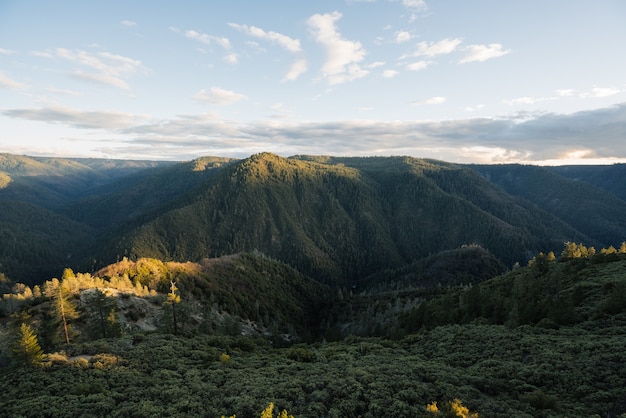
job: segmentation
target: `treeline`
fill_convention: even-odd
[[[479,284],[466,286],[460,289],[449,291],[438,297],[423,302],[400,319],[400,328],[409,333],[446,324],[463,324],[478,320],[513,327],[524,325],[535,325],[547,328],[555,328],[603,318],[608,315],[626,314],[626,280],[620,272],[626,265],[626,243],[622,243],[618,249],[611,246],[596,252],[595,248],[568,241],[558,259],[553,252],[540,253],[528,262],[528,267],[515,270],[507,274]]]

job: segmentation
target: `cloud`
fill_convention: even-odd
[[[77,79],[110,86],[124,90],[130,90],[130,87],[124,79],[138,72],[147,73],[149,70],[138,60],[120,55],[107,52],[91,53],[80,50],[73,51],[65,48],[58,48],[52,51],[40,52],[33,52],[34,55],[46,58],[60,58],[74,63],[82,67],[86,67],[93,71],[87,71],[82,68],[74,70],[71,76]]]
[[[253,26],[243,25],[235,23],[228,23],[229,26],[250,36],[260,39],[272,42],[280,46],[289,52],[297,54],[302,52],[300,41],[280,33],[272,31],[266,31],[260,28]],[[283,81],[294,81],[308,69],[308,62],[304,59],[298,59],[293,62],[287,74],[283,77]]]
[[[133,21],[127,20],[123,20],[120,22],[123,26],[128,27],[136,27],[137,25],[137,23]]]
[[[446,100],[446,98],[441,96],[435,96],[437,97],[432,97],[428,99],[420,101],[414,101],[409,103],[410,105],[415,106],[431,105],[440,104],[444,103]]]
[[[321,70],[324,78],[332,85],[339,84],[357,79],[366,76],[369,72],[361,67],[358,63],[364,59],[366,52],[363,48],[360,42],[347,40],[337,31],[336,22],[342,17],[341,13],[336,11],[329,14],[315,14],[308,19],[307,23],[316,41],[324,47],[326,51],[326,60]]]
[[[147,123],[150,119],[148,116],[110,111],[85,111],[59,106],[52,106],[44,108],[16,109],[8,109],[0,111],[2,114],[9,117],[49,123],[54,124],[62,124],[79,128],[114,130],[125,129],[138,124]]]
[[[444,54],[448,54],[454,52],[457,48],[462,42],[462,39],[458,38],[451,39],[447,38],[436,42],[421,42],[417,44],[417,48],[416,52],[411,55],[415,57],[422,56],[431,57]]]
[[[573,89],[560,89],[555,91],[555,93],[560,97],[570,97],[574,95],[575,94],[575,90]]]
[[[45,90],[53,94],[55,94],[67,96],[79,96],[82,95],[78,92],[72,90],[56,88],[57,87],[49,87]]]
[[[595,87],[589,92],[581,93],[580,96],[582,98],[603,98],[612,96],[621,92],[621,89],[611,88],[605,88]]]
[[[483,45],[470,45],[465,48],[468,52],[466,56],[460,60],[460,63],[481,62],[494,58],[500,57],[509,54],[512,50],[504,50],[501,44],[493,43],[495,44]]]
[[[523,96],[525,97],[514,98],[516,99],[503,100],[503,103],[510,106],[521,105],[530,105],[542,102],[550,101],[558,99],[555,97],[537,97]]]
[[[411,22],[416,20],[420,12],[425,12],[428,10],[428,6],[424,0],[402,0],[402,5],[410,11],[409,21]]]
[[[238,63],[239,56],[235,53],[232,53],[225,56],[223,57],[224,61],[230,64],[235,65]]]
[[[6,88],[20,90],[27,89],[29,86],[23,83],[21,83],[10,78],[4,74],[5,73],[0,72],[0,88]]]
[[[412,39],[414,37],[413,36],[410,32],[406,31],[401,31],[396,33],[395,42],[398,43],[403,43],[408,41]]]
[[[215,43],[219,45],[223,48],[227,50],[231,49],[231,44],[228,38],[216,36],[198,32],[194,30],[187,30],[184,34],[187,38],[196,40],[207,45]],[[178,30],[174,28],[170,28],[177,33]]]
[[[402,4],[407,8],[419,11],[424,11],[428,9],[428,7],[425,1],[423,0],[402,0]]]
[[[383,70],[382,76],[385,78],[394,78],[398,73],[398,71],[392,70],[385,70],[384,72]]]
[[[210,104],[219,105],[229,105],[248,98],[244,95],[217,87],[213,87],[209,90],[202,89],[192,97],[196,100]]]
[[[15,51],[9,50],[2,48],[0,48],[0,54],[5,55],[11,55],[15,53]]]
[[[258,27],[238,24],[234,23],[228,23],[229,26],[250,36],[276,43],[288,51],[295,53],[302,51],[300,41],[283,34],[271,31],[268,32]]]
[[[434,62],[430,61],[426,61],[422,60],[422,61],[415,62],[410,64],[407,64],[406,69],[412,71],[419,71],[425,69]]]
[[[580,158],[579,162],[609,162],[626,161],[626,103],[614,106],[569,114],[543,113],[522,113],[493,118],[475,118],[441,121],[398,121],[352,120],[332,122],[301,122],[286,120],[265,120],[249,122],[222,119],[212,114],[181,115],[169,120],[156,121],[146,116],[104,111],[83,111],[58,107],[34,109],[10,109],[0,110],[4,116],[72,126],[87,129],[103,129],[112,140],[97,151],[127,158],[162,159],[165,152],[171,160],[189,160],[202,155],[215,155],[245,157],[260,151],[278,152],[282,155],[313,154],[363,156],[376,155],[407,155],[463,163],[557,163],[564,158]]]
[[[300,75],[306,72],[308,67],[308,63],[306,59],[301,59],[296,61],[291,65],[290,69],[283,79],[285,81],[293,81],[297,79]]]

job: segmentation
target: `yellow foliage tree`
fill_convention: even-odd
[[[272,402],[261,413],[260,418],[274,418],[274,403]],[[294,416],[293,415],[289,415],[287,411],[285,410],[284,410],[277,415],[276,414],[276,418],[294,418]]]
[[[478,418],[478,413],[474,412],[470,412],[469,408],[465,407],[459,399],[455,399],[447,402],[439,409],[436,401],[426,406],[426,411],[430,414],[447,418]]]

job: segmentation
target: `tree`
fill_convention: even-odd
[[[30,326],[25,323],[22,323],[18,331],[18,336],[13,349],[13,353],[16,360],[22,364],[33,365],[39,365],[43,362],[44,354],[40,346],[34,330]]]
[[[93,336],[99,336],[103,338],[111,337],[120,335],[120,331],[119,323],[117,323],[115,313],[115,299],[107,297],[106,294],[99,289],[94,289],[94,293],[89,300],[89,305],[92,309],[92,312],[94,316],[90,322]]]
[[[267,408],[266,408],[261,412],[260,417],[261,418],[274,418],[273,409],[274,411],[274,403],[270,403]],[[276,414],[276,418],[294,418],[294,416],[293,415],[289,415],[287,411],[285,410],[284,410],[277,415]]]
[[[52,300],[51,308],[53,316],[58,324],[62,327],[66,344],[70,344],[70,331],[69,322],[79,317],[74,301],[71,298],[71,294],[70,293],[64,284],[64,282],[59,282],[56,278],[51,281],[45,283],[44,294]]]
[[[170,291],[167,295],[167,300],[165,301],[165,305],[171,306],[172,311],[172,315],[173,331],[174,335],[177,335],[178,331],[177,314],[176,309],[176,305],[181,302],[181,298],[178,293],[178,289],[175,281],[171,280],[170,283]]]

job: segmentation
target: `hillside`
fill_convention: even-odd
[[[122,259],[148,257],[171,261],[192,261],[257,250],[327,284],[347,288],[378,272],[400,269],[430,255],[470,245],[481,246],[509,269],[517,262],[523,265],[537,252],[559,251],[564,241],[584,242],[597,246],[616,245],[623,240],[626,225],[624,201],[619,198],[615,171],[607,167],[585,172],[597,186],[559,175],[558,170],[528,166],[467,166],[409,157],[359,157],[299,156],[285,158],[264,152],[242,160],[207,156],[183,163],[86,159],[59,159],[1,154],[0,201],[5,209],[0,234],[7,239],[1,249],[0,271],[17,281],[39,283],[61,273],[63,266],[87,272]],[[24,246],[10,244],[24,236]]]
[[[342,292],[339,303],[317,305],[314,300],[336,301],[323,287],[283,264],[250,253],[198,263],[167,263],[149,259],[120,261],[98,272],[97,276],[65,274],[61,283],[80,294],[82,315],[71,324],[82,333],[73,336],[72,344],[51,343],[41,364],[26,365],[22,357],[9,355],[9,346],[17,322],[30,323],[42,340],[51,334],[44,325],[43,315],[51,304],[45,296],[4,298],[3,309],[10,308],[17,312],[0,334],[0,401],[7,416],[86,416],[103,416],[254,417],[271,402],[297,417],[377,417],[382,416],[433,417],[426,407],[436,402],[442,408],[453,399],[481,417],[553,417],[596,416],[619,417],[626,413],[626,374],[621,351],[626,330],[626,243],[620,250],[604,249],[586,257],[566,252],[557,260],[539,253],[528,266],[473,285],[443,286],[417,280],[413,289],[353,294]],[[245,320],[246,312],[260,313],[264,308],[275,321],[289,320],[292,327],[313,312],[326,318],[327,334],[333,328],[345,330],[335,341],[321,340],[294,344],[271,332],[248,333],[264,329],[260,322]],[[384,322],[394,308],[401,318],[386,338],[353,335],[339,317],[359,317],[360,301],[364,297],[378,306],[390,305],[386,312],[376,312],[372,319]],[[94,289],[80,287],[89,281],[108,290],[106,299],[116,300],[121,329],[105,338],[99,335],[97,300],[84,297]],[[166,294],[147,292],[149,286],[167,290],[170,279],[181,285],[179,314],[185,302],[191,310],[177,334],[171,327],[171,308]],[[401,303],[407,292],[421,288],[435,290],[411,306]],[[145,323],[149,309],[161,309],[155,332],[131,324]],[[420,271],[426,272],[439,262],[436,258],[424,260]],[[456,253],[458,261],[467,253],[488,255],[474,247]],[[203,326],[202,317],[217,321],[214,326]],[[152,308],[142,309],[145,300]]]
[[[284,262],[321,281],[346,283],[386,268],[395,268],[433,253],[474,243],[483,246],[508,265],[526,260],[529,254],[560,246],[566,240],[582,240],[584,236],[558,219],[532,205],[503,193],[470,170],[448,164],[408,158],[326,159],[323,163],[300,158],[287,159],[270,154],[259,154],[222,169],[196,190],[195,200],[168,211],[128,233],[115,245],[115,254],[133,257],[145,256],[170,260],[196,260],[200,258],[256,249]]]
[[[569,172],[568,170],[543,167],[512,165],[477,165],[471,167],[491,182],[502,188],[506,193],[523,198],[533,203],[543,210],[556,216],[588,237],[584,241],[590,244],[601,245],[616,244],[624,239],[626,228],[626,201],[590,183],[570,179],[557,174]],[[604,187],[618,191],[615,187],[615,176],[609,180],[605,176]]]

